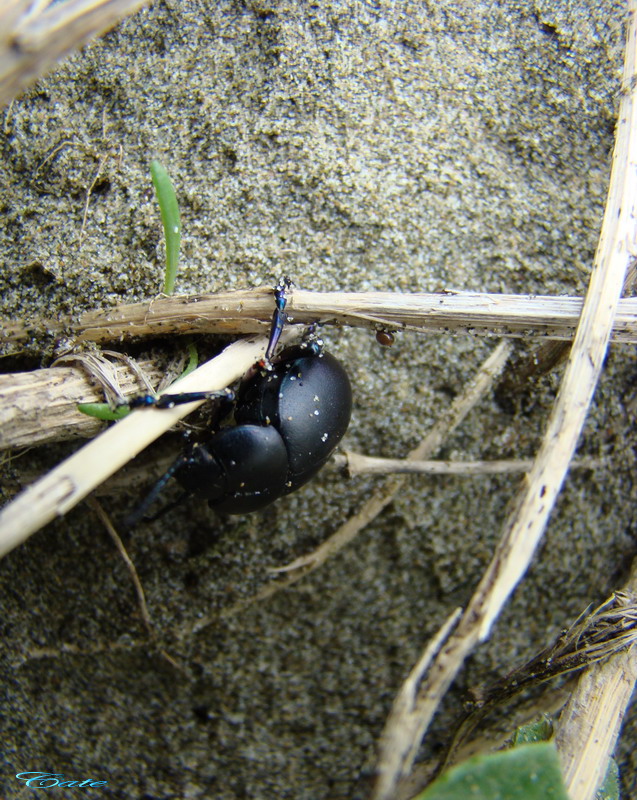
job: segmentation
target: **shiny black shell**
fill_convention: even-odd
[[[300,345],[284,350],[266,374],[256,370],[244,378],[238,393],[235,408],[235,426],[223,429],[212,435],[208,441],[194,447],[189,461],[176,472],[176,477],[186,489],[207,499],[211,508],[226,514],[243,514],[263,508],[278,498],[299,488],[313,477],[327,461],[347,430],[351,414],[352,394],[348,375],[338,360],[329,354],[314,352],[311,347]]]

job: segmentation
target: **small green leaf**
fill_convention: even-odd
[[[526,725],[520,727],[513,736],[512,746],[517,746],[530,743],[548,741],[553,735],[553,726],[551,721],[548,717],[544,716],[539,719]]]
[[[534,743],[498,752],[491,755],[475,757],[451,769],[432,784],[425,792],[418,796],[419,800],[569,800],[561,775],[557,751],[552,743]]]
[[[116,421],[122,419],[130,413],[129,406],[124,406],[114,409],[107,403],[83,403],[77,405],[78,410],[82,413],[95,418],[106,421]]]
[[[198,365],[198,354],[196,346],[192,343],[187,344],[187,348],[189,359],[187,364],[184,370],[181,374],[177,380],[179,380],[185,377],[196,369]]]
[[[173,294],[178,266],[181,230],[179,208],[173,185],[167,172],[158,160],[153,160],[150,166],[152,179],[160,209],[165,238],[166,250],[166,265],[164,287],[164,294]]]

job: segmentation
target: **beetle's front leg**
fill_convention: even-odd
[[[267,348],[263,361],[264,368],[271,368],[272,358],[285,324],[288,318],[285,310],[287,303],[286,290],[290,289],[294,284],[289,277],[285,276],[280,279],[274,290],[275,304],[275,309],[273,313],[270,334]]]
[[[212,399],[216,399],[230,402],[234,401],[235,395],[233,391],[229,389],[221,390],[179,393],[173,394],[162,394],[158,396],[150,394],[141,395],[130,399],[120,404],[122,406],[128,406],[131,410],[139,408],[144,408],[148,407],[162,409],[168,409],[178,405],[199,401]]]

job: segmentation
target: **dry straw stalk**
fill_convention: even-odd
[[[522,338],[537,337],[569,341],[573,339],[583,306],[582,298],[446,291],[408,294],[384,292],[317,292],[295,289],[289,292],[288,311],[292,321],[303,324],[330,323],[375,329],[408,330],[430,333],[455,333]],[[267,332],[272,314],[272,296],[270,287],[262,287],[257,289],[186,296],[160,297],[151,301],[84,313],[78,321],[57,322],[32,320],[27,323],[12,321],[0,324],[0,343],[15,344],[25,340],[40,328],[42,332],[51,332],[75,339],[76,343],[89,342],[101,343],[147,336],[202,333],[233,334]],[[637,343],[637,297],[620,300],[612,327],[613,341]]]

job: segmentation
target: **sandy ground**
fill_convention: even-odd
[[[2,314],[8,317],[58,316],[154,296],[162,287],[163,237],[150,184],[149,161],[159,157],[175,182],[183,221],[181,293],[271,284],[284,271],[305,289],[432,291],[444,289],[581,295],[585,290],[603,211],[622,59],[622,2],[562,0],[322,3],[169,1],[152,5],[61,66],[3,111],[0,131]],[[194,500],[126,537],[162,644],[183,668],[170,667],[146,636],[127,571],[112,542],[85,504],[42,531],[0,564],[3,685],[7,688],[0,733],[5,759],[3,797],[18,797],[16,771],[51,771],[108,781],[109,798],[365,798],[373,768],[376,741],[394,694],[422,647],[454,606],[466,602],[491,554],[517,477],[412,479],[392,504],[344,553],[292,589],[181,640],[175,635],[203,614],[231,609],[271,580],[266,569],[309,551],[338,527],[378,486],[378,479],[346,480],[328,471],[304,489],[251,518],[220,519]],[[437,753],[459,711],[463,690],[503,673],[530,656],[584,609],[618,588],[635,549],[635,348],[612,347],[579,452],[609,458],[604,469],[570,474],[532,569],[485,644],[464,668],[423,749],[423,759]],[[402,334],[393,348],[383,351],[368,332],[327,330],[328,347],[349,367],[356,401],[346,446],[376,455],[403,456],[420,438],[495,346],[492,340]],[[558,369],[511,415],[489,397],[445,446],[444,457],[462,459],[524,457],[534,454],[559,382]],[[46,468],[77,445],[30,452],[5,467],[7,473]],[[627,719],[619,759],[626,788],[635,784],[635,719]],[[103,501],[117,522],[135,505],[136,496],[118,494]],[[36,366],[31,355],[3,361],[6,371]],[[94,184],[84,223],[87,189]]]

